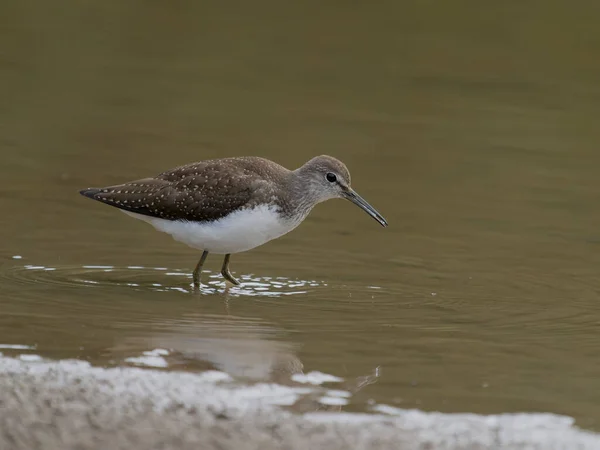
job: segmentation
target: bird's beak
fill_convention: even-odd
[[[388,224],[386,220],[371,205],[352,189],[348,187],[347,189],[343,191],[344,198],[346,198],[359,207],[372,217],[384,227],[387,227]]]

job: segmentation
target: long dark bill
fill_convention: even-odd
[[[359,195],[354,191],[348,187],[348,190],[344,192],[344,196],[353,203],[362,209],[368,214],[372,217],[384,227],[387,227],[388,224],[384,217],[379,214],[378,211]]]

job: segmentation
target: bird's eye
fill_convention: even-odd
[[[326,174],[326,180],[332,183],[337,181],[337,178],[335,174],[330,172]]]

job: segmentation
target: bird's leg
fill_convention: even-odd
[[[201,280],[201,271],[204,263],[208,255],[208,251],[204,250],[200,259],[196,266],[194,271],[193,274],[193,281],[194,287],[199,288],[201,284],[200,282]]]
[[[228,281],[229,281],[234,285],[239,285],[240,283],[236,278],[235,279],[229,270],[229,268],[230,254],[226,254],[224,260],[224,261],[221,272],[222,276]]]

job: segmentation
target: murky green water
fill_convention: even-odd
[[[358,388],[346,410],[362,409],[372,401],[408,408],[473,412],[546,411],[572,415],[582,427],[600,428],[599,296],[600,201],[600,58],[599,8],[587,2],[528,2],[517,5],[425,1],[347,4],[238,2],[234,5],[200,2],[28,2],[0,5],[0,227],[1,245],[0,344],[36,346],[29,352],[52,358],[83,358],[102,365],[125,364],[154,348],[170,349],[168,369],[219,368],[242,378],[284,381],[301,368],[337,375]],[[189,292],[190,275],[199,255],[149,227],[77,194],[80,187],[108,185],[151,175],[182,163],[222,156],[258,154],[293,168],[321,152],[337,156],[350,166],[354,187],[386,216],[391,226],[384,230],[351,204],[338,201],[320,205],[300,228],[275,242],[232,258],[232,269],[246,284],[225,292],[217,276],[221,261],[210,257],[211,285],[199,296]],[[24,353],[23,349],[1,349],[6,354]]]

